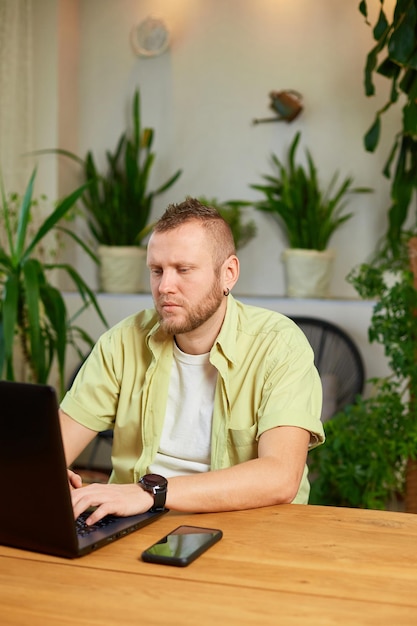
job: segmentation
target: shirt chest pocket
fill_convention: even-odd
[[[252,426],[241,429],[235,429],[229,428],[227,434],[227,446],[229,459],[231,466],[257,457],[258,443],[256,439],[257,431],[257,424],[253,424]]]

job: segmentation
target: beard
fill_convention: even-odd
[[[160,321],[161,328],[168,334],[173,335],[187,333],[197,329],[213,316],[219,308],[223,300],[224,296],[223,292],[218,281],[215,280],[204,298],[203,296],[193,310],[183,308],[183,319],[177,319],[173,317],[164,318],[162,306],[164,299],[160,299],[155,305]],[[176,301],[176,304],[183,305],[183,302]]]

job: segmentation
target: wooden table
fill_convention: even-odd
[[[115,625],[119,626],[165,624],[182,626],[235,625],[318,625],[414,625],[417,620],[417,516],[403,513],[298,505],[283,505],[274,507],[230,513],[190,515],[171,512],[154,523],[110,545],[80,559],[70,560],[0,546],[0,622],[2,626]],[[180,568],[145,563],[140,560],[141,551],[181,523],[221,528],[224,538],[188,567]]]

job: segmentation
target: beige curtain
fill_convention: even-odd
[[[19,189],[27,183],[32,164],[29,160],[21,156],[33,146],[33,78],[32,59],[33,55],[32,38],[32,0],[0,0],[0,169],[6,189],[10,191]]]

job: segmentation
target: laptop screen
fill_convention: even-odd
[[[52,386],[0,381],[0,492],[2,496],[2,505],[0,515],[0,543],[30,550],[69,557],[80,556],[151,522],[167,511],[146,513],[125,518],[114,518],[114,525],[110,524],[87,537],[78,538],[76,531],[59,420],[57,397]]]

